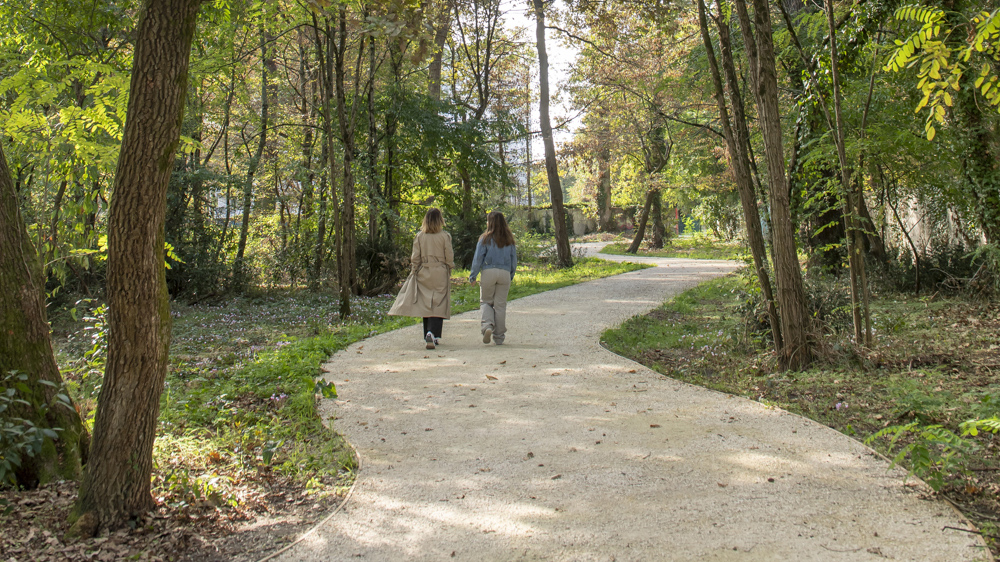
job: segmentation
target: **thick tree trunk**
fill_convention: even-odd
[[[780,353],[783,346],[780,321],[775,304],[768,269],[768,264],[756,193],[753,183],[749,159],[749,138],[746,118],[733,59],[728,22],[721,17],[721,10],[714,20],[719,33],[723,64],[727,76],[736,127],[731,124],[725,97],[725,93],[707,23],[705,1],[698,0],[699,18],[701,32],[707,53],[724,135],[730,155],[732,168],[741,202],[747,234],[755,269],[764,297],[776,352]]]
[[[93,525],[114,528],[154,507],[150,493],[153,447],[170,341],[171,320],[165,279],[164,230],[166,195],[182,122],[190,52],[200,0],[149,0],[145,5],[137,31],[129,101],[108,222],[107,292],[109,309],[109,336],[107,364],[96,416],[92,449],[74,513],[79,517],[77,531]]]
[[[41,429],[62,429],[56,440],[45,438],[41,451],[33,456],[24,457],[14,475],[15,482],[19,487],[32,488],[56,479],[75,479],[79,477],[82,463],[86,461],[88,437],[76,410],[55,400],[58,393],[63,393],[61,376],[53,356],[44,301],[44,277],[35,248],[30,240],[20,210],[20,204],[3,151],[0,146],[0,270],[0,355],[0,380],[12,370],[27,376],[26,384],[28,392],[18,392],[14,397],[27,401],[30,405],[15,403],[3,414],[5,419],[21,418]]]
[[[777,283],[777,300],[779,305],[784,343],[780,360],[782,367],[794,370],[805,368],[813,358],[809,319],[790,211],[790,199],[785,169],[774,51],[768,3],[764,0],[754,0],[754,22],[752,26],[746,7],[746,0],[735,0],[735,4],[740,22],[751,70],[751,81],[758,107],[769,177],[769,199],[771,208],[773,245]]]
[[[558,266],[569,267],[573,264],[563,205],[563,194],[557,166],[549,112],[548,62],[545,43],[545,28],[544,5],[542,0],[532,0],[536,18],[536,41],[539,63],[540,97],[540,121],[545,152],[546,168],[551,197]]]
[[[637,225],[633,240],[626,251],[628,253],[636,254],[640,247],[645,235],[645,231],[656,191],[652,190],[647,193],[646,199],[640,217],[639,225]]]

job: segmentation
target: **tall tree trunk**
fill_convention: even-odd
[[[45,245],[46,249],[42,265],[43,269],[43,274],[47,273],[50,265],[54,259],[57,250],[58,240],[58,232],[59,220],[62,202],[68,184],[68,180],[63,180],[60,184],[53,202],[49,232]],[[12,179],[10,184],[13,185]]]
[[[269,96],[268,75],[271,62],[267,53],[267,35],[264,31],[262,23],[260,30],[261,70],[261,127],[255,152],[249,163],[246,177],[244,181],[242,220],[236,259],[237,270],[236,274],[245,277],[247,273],[244,258],[248,237],[253,195],[253,185],[255,176],[261,162],[266,145],[269,122]]]
[[[782,334],[785,344],[779,359],[782,367],[794,370],[805,368],[813,359],[811,335],[801,271],[798,260],[790,209],[790,199],[785,169],[777,83],[776,65],[769,10],[766,0],[754,0],[754,22],[752,26],[746,7],[746,0],[735,0],[735,5],[739,18],[750,65],[751,82],[757,102],[768,169],[773,245],[777,283],[777,299],[781,314]]]
[[[598,209],[598,229],[602,232],[609,232],[614,229],[612,201],[611,170],[611,151],[605,140],[601,139],[597,154],[598,168],[598,191],[597,195]]]
[[[2,147],[0,147],[0,249],[0,327],[0,380],[12,370],[28,378],[24,382],[29,392],[16,393],[15,397],[27,401],[29,405],[14,403],[3,415],[5,420],[20,418],[31,422],[36,428],[48,430],[62,428],[56,440],[45,438],[41,450],[32,456],[24,457],[14,475],[15,482],[19,487],[32,488],[56,479],[75,479],[79,477],[82,463],[86,462],[88,437],[78,413],[72,408],[58,402],[55,397],[62,392],[62,379],[53,355],[43,295],[45,281],[42,268],[20,212],[20,204]]]
[[[652,248],[657,249],[662,249],[664,245],[665,229],[662,214],[662,190],[657,190],[653,199],[650,212],[653,223],[653,229]]]
[[[369,87],[366,95],[368,124],[367,153],[366,164],[368,179],[368,246],[373,251],[377,247],[379,222],[379,196],[380,188],[377,169],[377,164],[379,149],[378,134],[376,122],[374,95],[374,87]],[[376,42],[373,37],[369,42],[369,52],[368,79],[370,84],[374,84],[376,65]],[[389,42],[393,42],[390,37]]]
[[[560,267],[571,267],[573,263],[563,205],[563,194],[557,166],[549,112],[549,103],[548,62],[545,41],[545,21],[543,0],[532,0],[536,18],[536,41],[539,63],[540,97],[539,107],[540,121],[545,152],[546,170],[551,198],[557,255],[557,262]]]
[[[381,203],[384,207],[381,214],[383,223],[382,228],[389,244],[396,238],[398,209],[398,198],[396,194],[396,164],[395,159],[397,151],[397,134],[399,126],[399,113],[402,103],[401,94],[403,90],[403,54],[396,48],[392,53],[391,66],[393,82],[390,98],[390,105],[385,118],[385,172]]]
[[[645,235],[645,231],[653,201],[655,197],[656,190],[651,190],[647,192],[646,199],[640,217],[633,240],[626,251],[627,253],[636,254],[640,247],[643,239]]]
[[[428,68],[428,92],[430,97],[437,101],[440,101],[441,93],[441,77],[444,47],[451,30],[451,16],[452,12],[455,8],[456,0],[447,0],[434,26],[434,49],[431,62]]]
[[[78,517],[76,531],[118,527],[155,506],[150,493],[153,446],[169,349],[171,322],[165,276],[164,227],[167,190],[182,122],[190,52],[200,0],[147,0],[137,30],[129,99],[108,222],[107,292],[109,309],[108,358],[94,426],[92,449],[73,515]]]
[[[835,124],[835,135],[840,171],[841,185],[846,202],[845,223],[847,230],[848,252],[855,340],[858,345],[871,346],[870,313],[868,307],[869,303],[865,259],[862,250],[864,246],[863,235],[859,226],[860,209],[856,202],[861,193],[855,193],[850,178],[852,172],[847,162],[845,143],[845,128],[842,115],[839,75],[839,62],[832,0],[826,0],[826,11],[829,33]]]
[[[722,57],[729,87],[736,127],[732,127],[725,98],[725,92],[707,22],[705,0],[697,0],[700,27],[707,54],[723,131],[730,155],[732,168],[741,202],[748,240],[758,280],[764,297],[776,352],[780,354],[783,346],[780,322],[775,304],[768,269],[768,263],[756,193],[752,179],[749,158],[749,137],[739,84],[732,53],[728,22],[723,18],[718,0],[716,4],[719,14],[713,19],[719,32]]]
[[[327,195],[327,187],[329,183],[329,200],[332,204],[335,219],[334,242],[338,263],[341,252],[341,230],[338,225],[340,215],[338,198],[335,187],[337,171],[335,164],[336,154],[334,143],[332,107],[334,92],[334,50],[332,32],[329,20],[325,18],[325,34],[321,35],[320,28],[315,15],[313,15],[313,26],[316,38],[316,50],[320,71],[320,110],[323,126],[323,142],[321,159],[324,163],[326,172],[321,180],[320,193],[320,214],[311,280],[311,285],[315,290],[318,286],[325,255],[326,233],[328,228]]]
[[[336,110],[344,152],[343,170],[342,201],[338,223],[338,236],[340,248],[338,273],[340,292],[340,317],[345,318],[351,315],[351,298],[354,287],[355,272],[355,175],[353,167],[355,156],[355,108],[352,108],[351,115],[347,115],[347,96],[345,84],[345,64],[347,44],[347,7],[342,3],[339,8],[339,17],[334,69],[335,74]],[[363,37],[359,43],[359,58],[365,49],[365,41]],[[360,77],[354,76],[355,82]]]

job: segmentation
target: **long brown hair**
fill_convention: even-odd
[[[487,217],[487,226],[486,230],[480,237],[481,243],[491,239],[495,244],[497,248],[501,248],[515,244],[514,237],[502,213],[498,211],[491,211]]]
[[[422,232],[428,234],[441,232],[445,224],[442,212],[437,208],[430,208],[426,213],[422,223]]]

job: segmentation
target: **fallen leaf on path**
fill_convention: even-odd
[[[489,380],[498,380],[498,378],[494,376],[490,375],[487,374],[486,377]]]
[[[505,360],[503,361],[501,361],[500,364],[503,365],[501,364],[506,364],[507,361]]]
[[[634,369],[632,369],[627,372],[629,373],[636,373],[636,370]]]
[[[557,474],[551,478],[552,480],[561,479],[562,477],[562,475],[561,474]]]
[[[728,484],[726,483],[719,482],[717,483],[719,487],[723,487],[723,488],[728,486]]]
[[[650,428],[659,428],[662,427],[658,424],[650,424]]]

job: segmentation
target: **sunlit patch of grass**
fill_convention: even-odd
[[[693,237],[676,237],[665,241],[663,249],[654,249],[644,246],[640,248],[636,255],[651,257],[701,259],[726,260],[744,260],[748,252],[739,242],[722,241],[702,236]],[[603,253],[615,255],[629,255],[626,251],[629,246],[629,242],[619,242],[609,244],[602,249]]]

